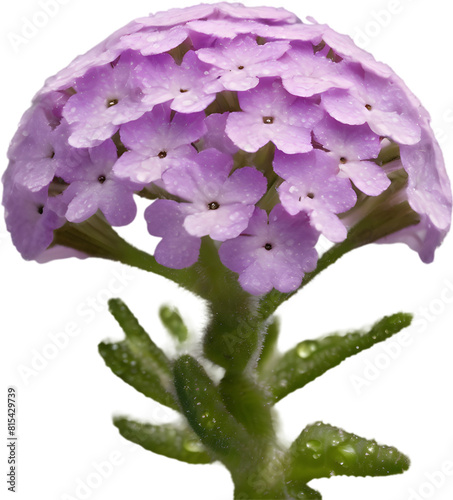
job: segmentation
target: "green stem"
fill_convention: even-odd
[[[262,450],[261,454],[254,463],[245,464],[242,468],[232,472],[232,477],[234,484],[234,500],[295,500],[299,497],[292,496],[288,490],[285,477],[287,468],[287,462],[286,455],[279,449],[275,443],[266,449]]]
[[[226,268],[220,261],[217,248],[212,240],[205,238],[202,243],[199,260],[197,264],[199,271],[199,286],[198,293],[208,299],[210,318],[204,332],[203,347],[205,356],[211,361],[233,372],[242,372],[250,361],[257,353],[261,341],[262,323],[261,319],[256,317],[257,300],[241,288],[237,279],[237,275]]]

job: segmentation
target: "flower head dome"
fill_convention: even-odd
[[[393,71],[353,44],[351,39],[315,22],[303,23],[287,10],[268,7],[249,8],[240,4],[223,2],[170,10],[133,21],[51,78],[36,95],[30,108],[24,115],[9,149],[9,167],[3,179],[7,226],[19,251],[27,259],[43,260],[84,253],[60,249],[58,235],[60,230],[99,216],[111,226],[127,225],[136,217],[135,196],[153,199],[145,213],[149,234],[162,238],[154,256],[163,267],[184,268],[197,262],[202,238],[215,239],[223,264],[239,274],[242,287],[254,295],[275,288],[285,293],[298,288],[305,273],[316,267],[315,243],[321,233],[334,243],[341,243],[358,222],[369,219],[373,233],[357,243],[404,241],[429,263],[450,226],[451,194],[440,149],[429,126],[429,115]]]

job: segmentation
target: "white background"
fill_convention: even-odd
[[[163,279],[134,270],[126,270],[121,282],[114,273],[124,272],[121,267],[105,261],[71,259],[42,265],[24,262],[14,248],[0,221],[0,274],[2,395],[0,399],[1,435],[6,437],[6,387],[13,384],[18,390],[19,466],[16,500],[59,500],[79,498],[102,500],[232,499],[232,484],[227,473],[220,465],[202,466],[185,465],[126,444],[111,423],[111,415],[121,413],[156,422],[171,420],[173,416],[116,378],[105,366],[97,351],[97,343],[106,338],[120,338],[120,331],[105,309],[106,298],[116,294],[125,300],[158,343],[167,349],[169,344],[157,320],[158,306],[164,302],[177,305],[195,333],[205,318],[202,304]],[[293,440],[305,425],[318,419],[399,448],[412,458],[412,468],[402,476],[360,479],[343,477],[314,481],[310,484],[322,492],[324,500],[379,500],[452,499],[453,475],[443,479],[438,471],[453,458],[452,354],[453,350],[453,238],[448,236],[432,265],[422,265],[416,254],[403,245],[371,246],[351,253],[280,309],[283,325],[281,348],[288,348],[298,341],[340,329],[358,328],[399,310],[415,312],[417,320],[409,330],[410,339],[402,349],[393,342],[393,359],[388,355],[388,342],[349,360],[278,405],[285,440]],[[375,0],[364,2],[356,0],[329,1],[249,0],[246,5],[284,6],[302,18],[310,15],[341,32],[357,36],[362,46],[393,67],[431,112],[449,170],[453,174],[453,73],[451,59],[451,7],[443,0]],[[163,3],[132,0],[117,3],[105,0],[66,0],[51,19],[42,18],[43,6],[36,1],[9,2],[1,18],[2,68],[0,151],[6,168],[6,148],[21,116],[44,80],[128,21],[159,9],[184,6],[184,2],[173,0]],[[10,34],[20,35],[25,23],[36,20],[42,24],[28,42],[14,48]],[[144,249],[153,250],[143,220],[139,218],[133,239]],[[6,448],[2,444],[0,489],[6,492]],[[96,484],[95,465],[109,460],[115,464],[105,468],[106,477]],[[75,334],[57,350],[50,339],[72,330]],[[87,481],[94,487],[82,494],[75,487]],[[380,365],[370,382],[369,366]],[[367,383],[359,389],[353,381],[360,377]],[[38,368],[26,376],[24,370]]]

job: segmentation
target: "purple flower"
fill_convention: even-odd
[[[385,203],[392,214],[404,213],[400,226],[412,220],[420,222],[386,237],[384,241],[405,241],[428,262],[450,227],[451,194],[440,151],[429,126],[429,114],[390,68],[356,46],[351,39],[307,17],[307,24],[282,8],[251,7],[223,2],[161,12],[129,23],[50,79],[36,95],[30,110],[25,113],[7,154],[10,161],[4,180],[4,203],[12,229],[20,218],[21,203],[13,203],[10,193],[17,193],[24,206],[36,204],[34,193],[40,193],[46,210],[59,221],[82,222],[100,210],[112,225],[125,225],[135,217],[134,194],[159,198],[147,212],[150,231],[162,238],[157,251],[159,261],[173,267],[186,267],[196,261],[201,237],[209,236],[221,242],[237,237],[246,228],[257,202],[270,211],[277,198],[276,185],[282,205],[290,215],[306,214],[311,225],[336,243],[346,237],[347,229],[372,213],[383,213],[376,203]],[[44,243],[38,243],[34,259],[55,258],[64,254],[54,245],[42,255]],[[53,231],[40,229],[36,234],[46,234],[46,245]],[[174,232],[164,224],[174,224]]]
[[[114,134],[121,124],[137,119],[153,106],[144,102],[142,90],[145,85],[145,80],[137,78],[137,67],[140,63],[144,65],[148,65],[148,60],[131,52],[125,52],[120,58],[117,64],[113,65],[109,64],[91,69],[86,75],[77,80],[76,87],[77,93],[68,100],[63,111],[63,115],[72,126],[73,132],[69,138],[69,144],[75,147],[92,147],[100,144]]]
[[[24,126],[20,128],[13,141],[8,153],[9,158],[16,163],[14,182],[23,186],[34,192],[48,186],[59,170],[66,165],[73,164],[77,161],[77,150],[66,147],[69,134],[69,127],[65,122],[52,129],[44,109],[36,106]]]
[[[435,249],[441,244],[450,227],[452,201],[449,180],[445,168],[440,148],[426,120],[422,127],[422,138],[419,144],[412,146],[402,146],[400,151],[401,155],[401,162],[408,174],[408,185],[405,195],[410,205],[420,216],[420,222],[415,226],[409,227],[388,236],[381,241],[382,243],[403,242],[419,254],[422,261],[428,263],[433,261]]]
[[[367,123],[376,134],[388,137],[399,143],[409,145],[416,144],[420,139],[420,128],[414,119],[409,109],[407,97],[399,88],[387,80],[373,74],[361,71],[351,72],[350,77],[354,84],[349,90],[335,89],[322,94],[322,103],[324,107],[331,116],[340,122],[351,125],[359,125]]]
[[[347,235],[347,230],[337,215],[346,211],[355,205],[357,197],[348,179],[339,177],[337,160],[328,154],[320,150],[314,150],[308,154],[287,155],[279,151],[275,152],[274,169],[277,174],[286,180],[278,189],[281,202],[284,207],[292,216],[302,211],[309,213],[311,224],[333,242],[343,241]]]
[[[134,182],[146,184],[161,178],[163,172],[173,166],[186,162],[196,155],[196,150],[191,144],[199,139],[206,132],[206,126],[203,120],[204,114],[200,113],[194,114],[186,114],[176,113],[172,118],[170,108],[166,105],[157,105],[152,110],[136,120],[123,125],[120,130],[121,141],[129,150],[120,157],[114,167],[114,172],[118,177],[127,178]]]
[[[146,86],[143,90],[145,96],[144,101],[150,106],[164,102],[171,101],[170,108],[181,113],[192,113],[204,110],[216,97],[216,92],[223,89],[215,74],[210,72],[211,67],[200,61],[193,51],[188,51],[181,64],[177,65],[172,57],[168,54],[162,54],[153,57],[148,64],[141,65],[137,70],[137,76],[146,80]]]
[[[187,39],[189,33],[187,29],[181,26],[176,26],[167,30],[152,30],[144,29],[140,31],[123,36],[116,46],[124,50],[131,49],[140,52],[143,56],[156,55],[169,51],[177,47]]]
[[[213,113],[205,118],[204,122],[207,128],[207,132],[196,145],[198,150],[213,148],[232,156],[237,153],[239,149],[226,134],[225,129],[229,113]]]
[[[283,85],[287,91],[294,95],[304,97],[309,97],[326,91],[333,88],[347,88],[352,85],[350,81],[341,75],[341,70],[337,64],[325,57],[313,54],[313,44],[306,43],[296,45],[288,52],[284,56],[279,62],[280,67],[279,72],[282,78]]]
[[[100,210],[111,225],[118,226],[129,224],[135,217],[137,208],[133,199],[133,194],[138,185],[118,178],[111,170],[117,159],[117,148],[110,139],[99,146],[85,151],[84,161],[76,168],[68,168],[62,175],[63,179],[70,184],[62,194],[54,200],[54,206],[59,212],[64,209],[64,215],[68,221],[77,223],[86,220]]]
[[[289,215],[281,205],[276,205],[270,213],[269,218],[264,210],[256,208],[247,228],[241,235],[222,244],[219,253],[222,263],[231,270],[240,274],[239,281],[242,287],[248,292],[254,295],[260,295],[268,292],[273,288],[285,293],[296,290],[301,284],[304,274],[311,271],[316,267],[317,253],[314,247],[318,238],[318,233],[310,225],[307,214],[303,212],[293,216]]]
[[[312,148],[311,137],[312,127],[323,117],[322,109],[307,100],[293,96],[286,91],[277,80],[264,79],[253,89],[239,94],[239,101],[242,112],[232,112],[227,120],[226,132],[233,142],[242,149],[248,152],[255,152],[271,141],[281,150],[289,154],[309,152]]]
[[[188,267],[195,263],[198,259],[199,251],[201,243],[201,238],[191,235],[185,230],[183,226],[186,215],[183,205],[171,200],[157,200],[145,210],[145,217],[149,233],[154,236],[161,237],[162,239],[157,246],[154,255],[156,261],[160,264],[173,269],[180,269]]]
[[[246,36],[239,36],[230,41],[221,41],[215,48],[207,48],[198,50],[197,54],[200,60],[223,70],[220,77],[220,81],[226,90],[232,90],[243,91],[256,87],[259,82],[259,77],[268,76],[276,73],[278,67],[275,63],[290,47],[289,42],[269,42],[263,45],[259,45],[254,37]]]
[[[432,138],[432,133],[426,125],[422,129],[422,139],[420,145],[412,146],[402,145],[400,151],[402,164],[409,175],[407,192],[409,201],[412,207],[418,214],[427,214],[434,225],[441,230],[449,227],[450,220],[451,194],[447,175],[439,146]]]
[[[254,211],[254,206],[266,191],[267,183],[262,173],[251,167],[246,167],[236,170],[230,175],[233,164],[231,157],[213,149],[208,149],[199,153],[193,162],[184,166],[177,166],[166,171],[163,176],[164,185],[168,192],[181,198],[186,201],[183,210],[186,215],[184,222],[184,227],[190,235],[200,237],[208,235],[215,240],[223,241],[237,236],[247,227],[248,221]]]
[[[314,127],[315,138],[329,153],[338,162],[338,167],[343,174],[351,179],[358,188],[364,193],[371,196],[377,196],[391,184],[384,170],[373,161],[369,161],[377,158],[381,148],[379,136],[373,133],[367,125],[352,126],[340,123],[330,117],[326,117]]]
[[[5,206],[5,216],[7,229],[11,234],[13,243],[24,259],[29,260],[34,260],[38,259],[52,242],[53,238],[53,231],[63,225],[65,220],[48,207],[48,200],[47,187],[33,192],[19,186],[13,186],[3,192],[3,203]]]

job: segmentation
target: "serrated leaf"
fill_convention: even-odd
[[[177,393],[183,412],[192,428],[206,447],[214,452],[216,457],[227,465],[237,465],[242,454],[247,452],[248,437],[242,427],[228,412],[223,402],[218,389],[200,364],[192,356],[184,355],[174,362],[175,385]]]
[[[379,444],[375,441],[362,438],[330,425],[319,422],[307,426],[291,446],[289,451],[291,464],[288,479],[306,482],[316,478],[330,477],[336,475],[359,476],[384,476],[401,473],[408,469],[410,463],[409,459],[395,448]]]
[[[330,369],[338,365],[347,358],[389,338],[411,324],[412,318],[410,314],[399,313],[384,318],[378,322],[367,332],[360,331],[349,333],[345,335],[332,335],[316,340],[305,340],[281,356],[274,366],[271,373],[267,376],[267,381],[270,386],[275,402],[280,400],[292,392],[301,388]]]
[[[118,417],[114,419],[114,424],[124,438],[141,446],[145,449],[164,456],[192,464],[207,464],[213,461],[211,457],[196,435],[187,427],[177,427],[171,424],[157,425],[133,421],[123,417]]]
[[[176,308],[171,308],[165,305],[160,308],[159,312],[159,316],[162,323],[170,334],[179,342],[183,342],[187,340],[188,334],[188,329],[183,321],[181,316]]]
[[[109,301],[110,311],[122,328],[126,335],[125,340],[118,342],[102,342],[99,346],[99,351],[108,367],[120,378],[140,392],[156,401],[173,409],[180,410],[172,391],[172,374],[171,363],[164,353],[151,339],[125,304],[120,299],[113,299]]]

